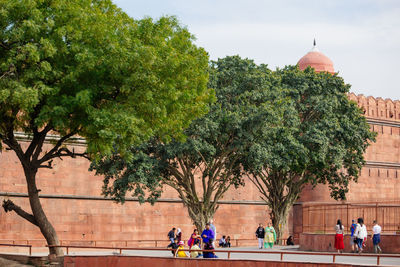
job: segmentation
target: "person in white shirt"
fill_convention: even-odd
[[[216,226],[214,225],[215,221],[214,219],[210,219],[210,228],[214,233],[214,240],[217,240],[217,237]],[[215,248],[215,245],[213,241],[213,245]]]
[[[373,223],[374,225],[372,229],[373,234],[372,237],[373,245],[374,249],[374,253],[381,253],[382,251],[382,250],[379,245],[380,241],[381,228],[378,224],[376,220],[374,220]]]
[[[337,224],[335,227],[335,233],[336,231],[335,240],[335,249],[340,253],[343,251],[344,247],[344,227],[342,224],[341,219],[337,220]]]
[[[358,221],[357,226],[354,235],[355,236],[358,250],[359,254],[360,253],[363,251],[363,243],[364,241],[367,237],[367,230],[363,220],[363,218],[358,218],[357,223]]]

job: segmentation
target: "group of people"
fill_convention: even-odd
[[[270,222],[266,225],[268,226],[264,228],[262,223],[260,223],[255,233],[258,240],[258,245],[259,249],[266,248],[272,248],[274,244],[276,241],[276,234],[275,230]]]
[[[352,220],[352,224],[350,227],[350,245],[353,253],[361,253],[364,249],[366,247],[366,243],[368,235],[367,229],[365,224],[363,218],[358,218],[356,224],[355,220]],[[335,240],[335,248],[339,253],[343,252],[344,248],[344,226],[339,218],[335,227],[335,233],[336,231]],[[374,220],[373,223],[371,239],[372,239],[374,251],[376,253],[381,253],[382,251],[379,245],[380,241],[381,228],[378,224],[376,220]]]
[[[216,239],[216,229],[212,219],[206,226],[200,235],[197,229],[194,230],[189,239],[187,244],[190,250],[190,258],[197,258],[201,257],[206,258],[218,258],[214,252],[215,248],[214,240]],[[171,242],[167,247],[172,249],[171,251],[174,257],[189,257],[184,250],[185,250],[185,244],[182,238],[182,233],[180,229],[172,228],[172,230],[168,232],[168,237]],[[223,236],[219,241],[219,247],[230,247],[230,237]],[[203,249],[208,251],[201,252],[201,243],[203,243]]]

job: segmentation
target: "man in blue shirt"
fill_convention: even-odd
[[[350,238],[350,244],[352,251],[352,252],[356,252],[356,246],[354,233],[357,226],[357,223],[356,225],[355,220],[352,220],[352,224],[350,228],[351,235]]]
[[[203,242],[203,244],[207,244],[208,243],[210,239],[214,239],[215,238],[215,234],[214,233],[210,228],[210,224],[208,222],[206,225],[206,229],[204,229],[201,235]]]

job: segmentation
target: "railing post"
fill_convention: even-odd
[[[283,261],[283,255],[284,255],[282,251],[280,254],[280,261]]]
[[[333,254],[333,263],[335,263],[336,258],[336,254]]]
[[[230,253],[232,252],[228,252],[228,259],[230,259]]]
[[[32,253],[32,247],[30,245],[29,250],[29,254],[31,257]]]
[[[67,255],[69,255],[69,247],[67,245],[66,248]]]
[[[155,247],[157,247],[157,240],[155,240]]]
[[[377,259],[377,265],[380,265],[380,256],[378,254]]]
[[[119,254],[122,254],[122,250],[123,249],[119,248]]]
[[[323,232],[325,235],[326,231],[326,219],[325,218],[326,214],[325,205],[323,208],[323,223],[324,227]]]

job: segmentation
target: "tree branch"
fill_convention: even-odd
[[[52,149],[48,152],[40,159],[38,161],[39,164],[41,164],[53,158],[57,157],[66,156],[70,156],[70,153],[66,154],[60,155],[62,148],[60,150],[60,148],[67,139],[68,139],[77,133],[77,130],[74,130],[59,139]],[[76,154],[75,156],[82,156],[77,154]]]
[[[22,208],[15,204],[10,200],[4,200],[2,206],[4,208],[5,212],[13,211],[23,218],[27,220],[33,224],[37,226],[39,225],[33,215],[28,213],[22,209]]]

